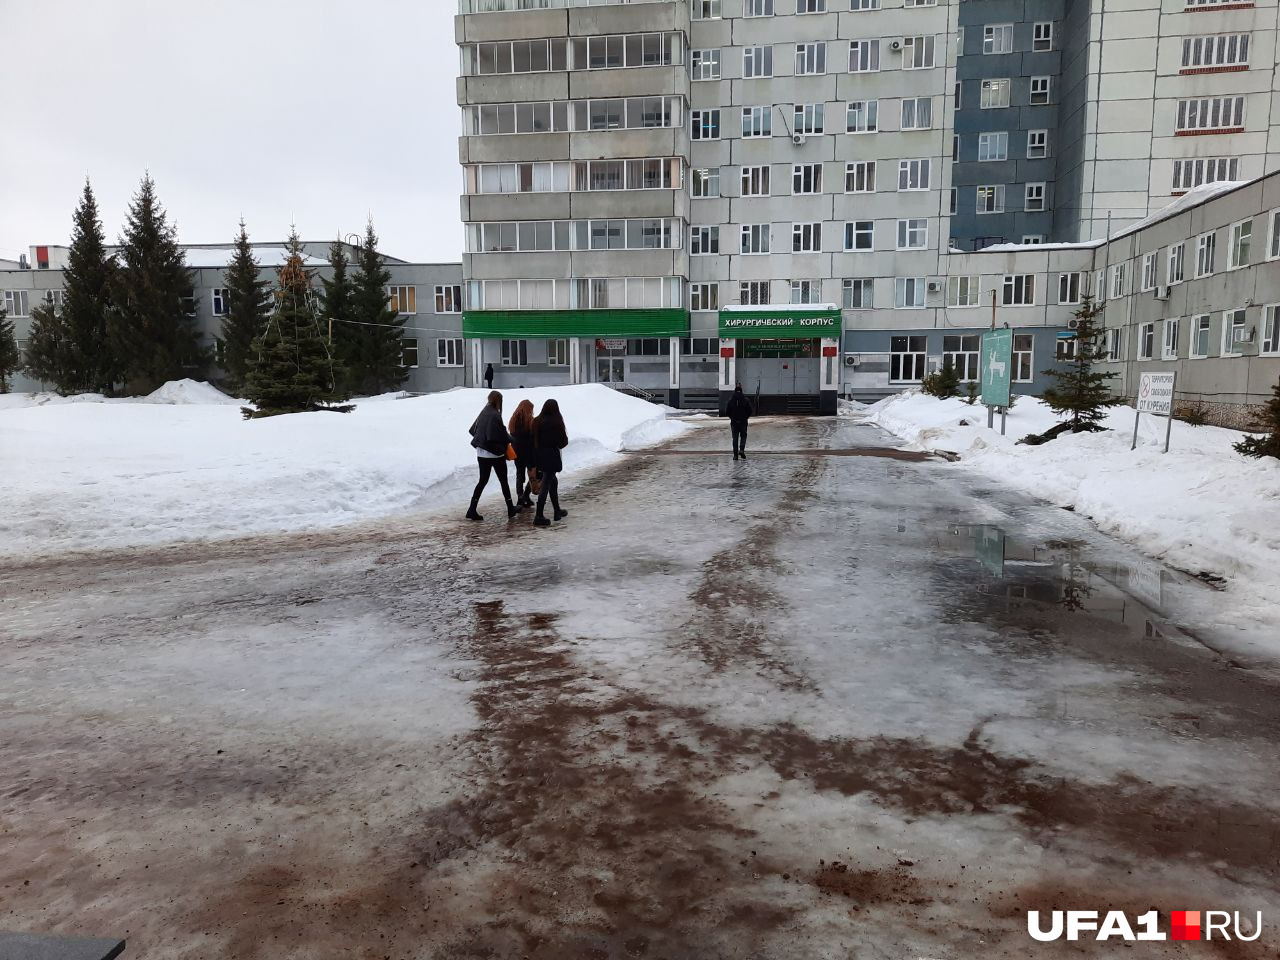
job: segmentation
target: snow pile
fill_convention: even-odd
[[[313,413],[245,421],[231,399],[188,382],[162,387],[163,402],[55,402],[0,408],[0,445],[6,465],[4,514],[0,517],[0,555],[40,555],[67,549],[123,547],[248,534],[323,528],[411,509],[433,509],[457,503],[469,493],[477,471],[468,433],[488,391],[465,389],[410,399],[360,403],[352,414]],[[692,428],[668,417],[671,411],[598,385],[505,391],[504,417],[525,397],[539,410],[543,401],[554,396],[560,403],[571,440],[564,457],[567,474],[607,462],[628,447],[666,440]],[[500,495],[492,481],[484,502],[494,506]]]
[[[1280,462],[1244,458],[1231,449],[1242,434],[1227,429],[1174,422],[1170,453],[1162,454],[1166,419],[1143,415],[1137,449],[1131,451],[1134,411],[1127,407],[1112,408],[1106,421],[1108,432],[1063,436],[1041,446],[1015,445],[1021,437],[1046,430],[1059,420],[1040,400],[1022,396],[1008,415],[1007,437],[986,428],[986,408],[956,399],[940,400],[916,392],[879,401],[858,416],[907,440],[915,448],[959,455],[959,466],[981,472],[1090,518],[1102,531],[1131,542],[1149,554],[1190,573],[1228,579],[1233,601],[1222,617],[1240,624],[1274,618],[1274,598],[1280,594]]]
[[[146,403],[183,405],[192,404],[223,404],[239,406],[241,402],[229,396],[207,382],[185,379],[167,383],[142,400]]]

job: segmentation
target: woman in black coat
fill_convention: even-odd
[[[470,429],[472,445],[476,450],[479,470],[479,481],[475,487],[466,518],[473,521],[484,520],[477,512],[478,502],[492,472],[497,474],[500,486],[507,505],[509,518],[515,517],[519,511],[513,502],[508,482],[506,454],[511,438],[501,417],[502,393],[493,390],[488,396],[486,404]]]
[[[533,438],[534,410],[532,402],[526,399],[521,401],[514,412],[508,426],[512,444],[515,451],[516,479],[516,504],[518,508],[530,507],[534,505],[530,495],[530,488],[526,481],[531,478],[531,472],[536,466]]]
[[[557,403],[553,398],[545,402],[540,414],[534,420],[534,445],[535,459],[541,480],[541,485],[534,524],[543,527],[551,525],[551,521],[544,516],[544,510],[547,497],[551,500],[554,512],[554,518],[557,522],[567,516],[567,511],[561,510],[558,495],[558,474],[563,468],[561,452],[568,444],[566,428]]]

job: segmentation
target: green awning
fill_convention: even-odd
[[[746,309],[721,310],[719,314],[719,331],[722,338],[772,339],[777,338],[839,338],[842,329],[841,311],[836,307],[769,305]]]
[[[684,337],[689,335],[690,324],[688,310],[674,308],[670,309],[522,310],[499,311],[471,310],[463,312],[463,335],[469,338],[527,338],[531,339],[573,337],[603,338],[622,337]]]

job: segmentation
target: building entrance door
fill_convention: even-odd
[[[597,366],[598,382],[605,383],[623,383],[625,378],[625,360],[620,357],[597,357]]]

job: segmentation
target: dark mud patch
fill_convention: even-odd
[[[918,880],[902,867],[879,869],[856,869],[840,861],[822,865],[813,875],[811,881],[814,887],[825,894],[846,898],[854,908],[885,904],[918,906],[932,903],[932,898],[925,895]]]

